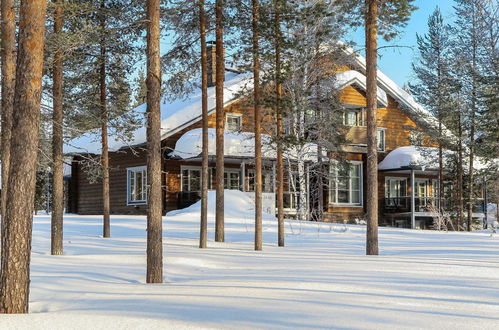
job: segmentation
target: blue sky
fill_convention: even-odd
[[[454,19],[453,0],[416,0],[415,5],[419,8],[413,14],[407,26],[403,29],[401,34],[396,38],[388,43],[380,40],[379,46],[403,46],[394,48],[382,48],[379,52],[379,61],[378,65],[381,70],[402,87],[407,82],[411,80],[411,64],[415,55],[417,55],[416,33],[421,34],[425,34],[427,30],[427,21],[429,16],[438,5],[441,9],[444,19],[449,23]],[[349,37],[358,44],[355,48],[360,50],[365,48],[364,35],[363,30],[359,29]]]

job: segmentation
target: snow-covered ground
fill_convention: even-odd
[[[164,218],[164,285],[145,285],[146,219],[141,216],[112,216],[112,239],[102,239],[100,217],[67,215],[65,219],[65,256],[50,256],[50,216],[36,216],[34,225],[30,307],[30,315],[0,315],[0,329],[116,329],[213,328],[346,328],[351,329],[368,328],[499,329],[499,236],[491,236],[489,232],[452,233],[386,228],[380,228],[380,256],[364,256],[365,227],[293,222],[286,223],[286,248],[276,247],[276,222],[268,217],[264,222],[264,252],[253,252],[253,224],[250,216],[232,217],[226,220],[226,243],[213,243],[213,217],[210,218],[208,249],[198,249],[198,216],[194,211]]]

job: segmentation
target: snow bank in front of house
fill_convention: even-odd
[[[238,190],[224,190],[224,204],[225,208],[224,213],[225,218],[238,219],[236,220],[247,219],[254,219],[255,213],[255,206],[254,201],[249,197],[249,193],[245,193]],[[171,217],[191,218],[199,219],[201,210],[201,201],[199,201],[194,204],[186,208],[169,212],[166,216]],[[216,191],[210,190],[208,193],[208,217],[213,218],[215,217],[216,205]],[[263,219],[268,220],[277,220],[274,216],[263,212]]]

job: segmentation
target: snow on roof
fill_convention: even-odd
[[[402,88],[379,69],[377,71],[377,78],[378,86],[383,89],[386,93],[390,95],[402,105],[402,108],[410,112],[412,119],[421,121],[431,128],[435,129],[438,123],[438,119],[430,112],[417,102],[414,97]],[[365,73],[366,69],[366,59],[361,55],[350,47],[347,46],[343,43],[339,43],[343,46],[344,52],[348,55],[353,55],[354,63],[360,67]],[[445,127],[443,129],[446,136],[450,138],[454,138],[454,134]]]
[[[197,89],[192,93],[184,98],[171,101],[163,100],[161,104],[161,133],[163,139],[195,121],[201,117],[202,106],[201,105],[202,99],[201,90]],[[100,130],[96,129],[88,132],[75,139],[68,142],[64,145],[64,153],[88,153],[99,154],[101,151],[100,134]],[[224,104],[226,105],[233,101],[245,86],[252,88],[252,74],[248,73],[243,74],[229,71],[225,73],[224,94]],[[132,139],[128,141],[112,135],[109,136],[109,151],[116,151],[123,147],[140,145],[146,142],[146,128],[145,121],[132,133]],[[208,107],[209,111],[213,111],[215,107],[215,86],[208,88]],[[142,104],[133,110],[134,112],[145,114],[146,110],[146,104]]]
[[[378,168],[380,170],[384,170],[397,169],[409,167],[421,167],[423,170],[428,169],[434,169],[438,168],[438,148],[413,146],[407,146],[403,147],[400,147],[392,151],[386,156],[384,160],[379,163]],[[474,163],[474,170],[481,170],[486,169],[487,165],[482,159],[476,157]],[[444,150],[443,154],[445,162],[454,153],[448,150]]]
[[[224,136],[224,152],[225,156],[253,158],[255,154],[255,141],[253,133],[245,132],[237,132],[225,131]],[[197,157],[202,153],[202,128],[196,128],[185,133],[177,140],[174,151],[169,156],[187,159]],[[295,147],[285,151],[284,156],[290,159],[296,159],[299,157],[306,160],[317,160],[317,145],[310,143],[303,146]],[[271,137],[266,134],[262,134],[262,156],[265,158],[276,158],[276,147],[272,144]],[[213,128],[208,128],[208,149],[209,155],[216,155],[216,130]]]
[[[352,70],[342,72],[335,74],[335,88],[339,90],[343,89],[348,86],[355,84],[364,89],[365,90],[367,89],[366,80],[366,76],[358,71]],[[387,95],[385,91],[381,89],[377,89],[377,98],[379,105],[384,106],[388,106],[388,100]]]
[[[193,123],[201,118],[201,92],[198,88],[195,92],[185,98],[172,101],[164,101],[161,105],[161,126],[162,138],[169,136]],[[434,127],[436,119],[432,114],[417,103],[415,99],[382,72],[378,69],[378,101],[383,104],[387,103],[387,93],[393,97],[411,113],[413,119],[418,119]],[[101,153],[100,130],[97,129],[86,133],[64,145],[64,153],[92,153],[97,154]],[[252,88],[252,73],[239,73],[226,71],[224,87],[224,105],[234,101],[243,87]],[[108,143],[110,151],[116,151],[123,147],[140,145],[146,142],[146,133],[145,122],[133,132],[131,141],[126,141],[110,134]],[[336,75],[337,88],[343,88],[354,83],[365,89],[365,76],[359,72],[351,70]],[[349,47],[345,47],[345,54],[354,54],[355,62],[364,72],[366,67],[365,58]],[[208,108],[211,113],[215,107],[215,88],[211,86],[208,90]],[[133,110],[139,113],[146,113],[146,103]],[[447,136],[454,136],[448,131]]]

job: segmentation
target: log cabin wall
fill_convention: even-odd
[[[112,214],[146,214],[146,205],[134,206],[127,206],[127,175],[126,169],[130,167],[146,165],[145,153],[142,149],[137,155],[129,151],[116,153],[110,153],[111,209]],[[380,128],[385,128],[385,138],[386,150],[378,155],[380,162],[388,152],[399,147],[410,145],[410,137],[413,130],[418,129],[416,124],[400,109],[398,104],[392,97],[388,96],[388,106],[377,110],[377,123]],[[94,183],[89,182],[86,174],[76,162],[73,166],[73,177],[70,184],[71,195],[69,203],[71,211],[83,214],[102,214],[102,190],[100,182]],[[163,171],[164,198],[165,202],[164,207],[165,211],[177,209],[178,205],[178,196],[181,191],[181,165],[201,166],[200,162],[196,163],[184,161],[165,159]],[[365,212],[365,205],[355,207],[330,205],[328,191],[325,192],[325,219],[331,221],[338,221],[349,220],[362,217]],[[226,113],[242,114],[242,132],[253,132],[254,126],[253,106],[246,99],[241,99],[225,107]],[[340,92],[340,101],[346,105],[356,107],[366,107],[365,91],[355,86],[348,86]],[[162,144],[166,154],[174,149],[176,141],[184,134],[192,129],[201,128],[202,122],[198,121],[163,140]],[[274,122],[271,111],[263,111],[262,126],[263,133],[273,134]],[[345,154],[348,160],[362,161],[364,179],[366,168],[365,152],[352,152]],[[365,138],[365,127],[355,127],[354,138],[358,139],[360,145]],[[380,199],[384,198],[384,176],[380,174],[379,183]],[[209,117],[208,126],[215,129],[216,114],[212,113]],[[363,200],[367,199],[365,193],[366,189],[363,179]],[[235,164],[226,164],[227,168],[240,168]],[[209,165],[214,168],[214,163]],[[211,180],[215,180],[214,174]]]

